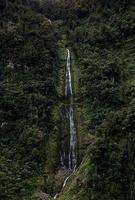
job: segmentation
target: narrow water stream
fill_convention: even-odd
[[[71,176],[74,171],[75,171],[77,163],[77,133],[75,125],[74,116],[73,98],[72,80],[71,67],[71,53],[69,49],[67,49],[67,62],[66,73],[65,90],[65,97],[67,101],[68,102],[69,102],[67,107],[65,115],[67,116],[69,122],[70,132],[69,150],[68,161],[68,171],[69,169],[71,171],[70,175],[67,176],[64,181],[61,191],[63,190],[66,185],[68,180]],[[60,154],[61,166],[65,165],[64,164],[65,154],[66,153],[61,151]],[[59,195],[60,194],[56,194],[54,197],[55,200]]]
[[[69,118],[70,132],[70,141],[69,158],[69,169],[74,170],[76,168],[77,160],[77,136],[75,124],[74,118],[73,101],[73,95],[72,84],[71,67],[71,54],[69,49],[67,49],[68,56],[67,57],[67,63],[66,76],[65,91],[65,95],[66,99],[69,99],[69,103],[68,114]]]

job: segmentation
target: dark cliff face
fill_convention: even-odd
[[[7,6],[7,0],[1,0],[0,3],[0,11],[3,11]]]

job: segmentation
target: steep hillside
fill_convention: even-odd
[[[135,48],[135,3],[131,0],[74,0],[48,1],[28,0],[24,1],[18,0],[2,0],[0,5],[0,99],[0,200],[49,200],[55,198],[61,200],[135,200],[135,148],[134,144],[135,140]],[[70,131],[68,120],[70,113],[67,109],[69,105],[69,100],[74,112],[74,120],[77,133],[77,165],[74,171],[68,165],[69,161]],[[73,87],[73,93],[67,101],[65,93],[67,52],[66,47],[70,50],[71,54],[70,65],[72,76],[71,83]],[[66,154],[63,166],[62,155],[63,151]]]
[[[89,1],[90,5],[85,1],[81,1],[76,5],[73,0],[73,6],[68,6],[72,9],[65,9],[65,13],[69,12],[65,17],[65,22],[67,26],[68,40],[74,51],[75,56],[78,68],[79,84],[78,97],[82,103],[85,109],[85,114],[89,120],[88,119],[86,135],[89,139],[89,146],[85,155],[86,155],[73,177],[69,181],[66,188],[58,199],[66,200],[71,199],[80,200],[101,199],[105,200],[112,199],[134,199],[135,193],[134,182],[135,184],[134,169],[135,165],[134,158],[134,143],[135,139],[134,134],[134,107],[135,109],[134,100],[134,66],[135,62],[134,51],[135,40],[134,36],[135,30],[134,22],[135,18],[135,5],[131,2],[121,1],[117,2],[111,1],[104,1],[101,5],[99,1],[95,1],[95,4]],[[85,9],[85,14],[81,11]]]
[[[49,134],[53,131],[53,122],[52,111],[56,101],[57,93],[56,88],[58,77],[58,66],[59,60],[57,52],[57,38],[53,28],[43,15],[37,13],[31,10],[23,0],[23,4],[19,1],[4,1],[7,3],[0,7],[2,10],[0,18],[0,87],[0,200],[13,199],[25,199],[30,198],[32,192],[37,187],[38,181],[37,177],[43,174],[43,168],[46,158],[46,146]]]

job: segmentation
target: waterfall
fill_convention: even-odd
[[[71,54],[69,49],[67,49],[67,62],[66,73],[65,90],[65,97],[68,102],[67,108],[65,110],[65,116],[67,116],[67,120],[69,124],[70,137],[69,146],[68,164],[68,169],[73,170],[76,168],[77,160],[77,136],[75,124],[74,117],[73,99],[72,79],[71,70]],[[65,154],[64,149],[62,144],[62,151],[60,153],[61,166],[64,166],[64,161],[66,156],[63,154]]]
[[[71,72],[71,58],[70,51],[71,50],[67,49],[68,56],[67,57],[67,61],[66,76],[65,91],[65,96],[67,99],[68,96],[72,98],[72,87]]]
[[[71,67],[71,56],[70,51],[71,50],[67,49],[68,56],[67,57],[67,64],[66,75],[65,92],[65,97],[70,100],[69,103],[69,112],[68,112],[70,128],[70,141],[69,158],[69,169],[74,170],[76,168],[77,160],[77,136],[75,124],[74,120],[74,116],[73,101],[73,97],[72,84]]]
[[[69,115],[70,121],[70,144],[69,159],[69,169],[71,169],[75,170],[77,162],[77,143],[76,130],[74,122],[74,118],[73,114],[74,114],[72,105],[70,105],[70,111],[69,113],[70,117]]]
[[[72,174],[75,170],[77,163],[77,133],[75,125],[74,116],[73,99],[72,79],[71,72],[71,54],[69,49],[67,49],[67,62],[66,73],[65,90],[65,97],[68,102],[67,110],[66,108],[65,110],[67,118],[69,124],[70,136],[69,147],[68,164],[68,170],[71,171],[70,175],[67,176],[64,181],[61,191],[63,190],[66,185],[68,180],[71,176]],[[63,144],[62,147],[62,151],[61,149],[60,154],[61,165],[63,168],[64,164],[64,161],[66,156],[64,151]],[[55,200],[59,195],[59,193],[57,193],[54,197]]]

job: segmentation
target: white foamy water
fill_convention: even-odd
[[[65,96],[68,101],[69,98],[69,105],[65,113],[69,121],[70,132],[70,136],[69,153],[69,158],[68,169],[72,171],[71,172],[70,175],[65,178],[61,191],[64,189],[68,181],[72,174],[75,170],[77,163],[77,133],[75,125],[74,117],[73,100],[72,82],[71,69],[71,54],[69,49],[67,49],[67,60],[66,75],[65,92]],[[63,153],[61,150],[60,155],[61,165],[64,166],[64,162],[65,154],[64,150]],[[54,197],[55,200],[59,195],[58,192]]]

